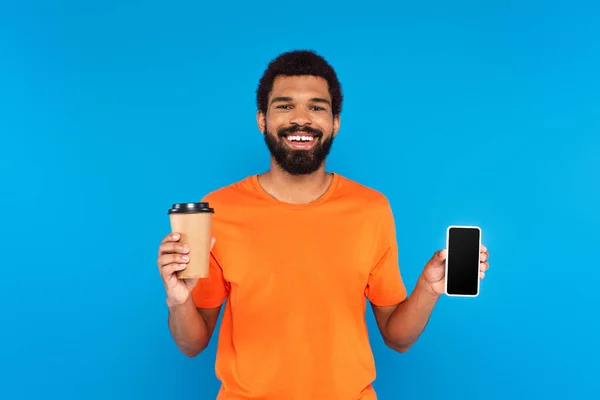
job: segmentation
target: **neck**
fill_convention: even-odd
[[[322,196],[328,189],[333,179],[333,174],[325,172],[325,164],[316,171],[308,175],[301,175],[297,176],[291,175],[272,162],[269,170],[262,174],[258,175],[259,182],[265,191],[278,200],[289,203],[296,204],[303,204],[311,202]]]

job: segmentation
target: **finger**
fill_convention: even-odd
[[[483,262],[487,260],[488,256],[488,255],[489,254],[481,252],[483,253],[480,254],[480,261]]]
[[[169,234],[162,239],[161,244],[164,243],[172,241],[178,241],[180,238],[180,234],[176,232]]]
[[[189,247],[185,244],[177,242],[168,242],[161,244],[159,248],[159,253],[160,255],[170,253],[178,253],[185,254],[189,253]]]
[[[481,264],[480,262],[480,271],[483,271],[481,272],[488,270],[489,266],[490,265],[486,262],[482,262]]]
[[[211,238],[210,250],[212,251],[213,248],[215,244],[216,240],[216,238],[214,237]]]
[[[481,271],[480,274],[480,278],[482,281],[485,277],[485,272]]]
[[[488,253],[488,250],[486,246],[482,244],[481,245],[480,250],[482,251],[480,252],[487,253]]]
[[[164,254],[160,256],[158,260],[158,264],[161,268],[166,265],[172,263],[186,264],[189,260],[189,256],[185,254],[178,254],[170,253],[168,254]]]
[[[447,252],[445,248],[434,253],[433,258],[434,259],[438,261],[445,261],[445,260],[447,256]]]
[[[162,269],[160,270],[161,274],[165,280],[178,271],[180,271],[186,268],[188,266],[185,264],[171,263],[166,265],[160,268]]]
[[[445,248],[434,253],[432,257],[429,262],[431,266],[435,267],[439,267],[444,266],[447,255],[447,252]]]
[[[189,279],[184,279],[184,282],[186,286],[187,286],[189,290],[193,289],[199,280],[198,278],[191,278]]]

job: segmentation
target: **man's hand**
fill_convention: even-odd
[[[178,279],[177,272],[186,268],[189,260],[188,254],[189,248],[186,243],[180,243],[181,233],[171,233],[163,238],[159,247],[157,263],[167,295],[167,302],[169,306],[174,305],[180,305],[186,303],[190,297],[193,289],[197,283],[199,279]],[[211,251],[215,243],[214,236],[211,241]]]
[[[397,305],[389,306],[382,306],[372,305],[375,317],[380,331],[386,344],[393,349],[402,352],[406,351],[416,342],[426,326],[436,303],[439,298],[445,291],[445,263],[448,251],[444,249],[435,253],[427,263],[412,294],[403,302]],[[483,279],[489,266],[488,259],[488,250],[482,244],[480,258],[480,279]]]
[[[439,296],[445,293],[445,263],[447,255],[447,250],[443,249],[436,252],[433,256],[427,263],[423,271],[421,278],[427,283],[433,294]],[[489,268],[489,264],[488,260],[489,256],[487,248],[483,245],[481,246],[480,263],[480,279],[484,279],[485,273]]]

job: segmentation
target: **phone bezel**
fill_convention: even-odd
[[[450,233],[451,229],[474,229],[478,231],[479,242],[478,263],[479,265],[481,262],[481,252],[482,234],[482,230],[479,226],[461,225],[449,225],[446,230],[446,247],[447,253],[445,263],[445,295],[452,297],[475,297],[479,296],[480,292],[480,284],[481,278],[478,272],[477,287],[477,292],[474,294],[452,294],[448,292],[448,265],[450,254],[449,244],[450,242]]]

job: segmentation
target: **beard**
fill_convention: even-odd
[[[265,125],[264,140],[271,154],[278,166],[291,175],[305,175],[310,174],[316,171],[322,166],[330,152],[334,138],[333,133],[327,138],[323,140],[323,133],[321,130],[309,127],[294,127],[280,128],[276,134],[271,134]],[[285,137],[295,132],[304,132],[312,134],[317,143],[310,149],[306,150],[295,150],[288,147]]]

